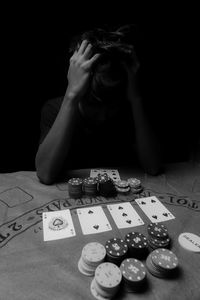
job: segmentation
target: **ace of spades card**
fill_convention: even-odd
[[[112,230],[111,226],[101,206],[95,206],[97,207],[93,207],[83,208],[77,209],[77,213],[81,227],[82,231],[84,235],[91,234],[95,234],[101,232]]]
[[[150,220],[153,223],[162,222],[170,220],[175,218],[171,212],[154,196],[150,197],[143,198],[137,199],[135,199],[135,201],[140,207]]]

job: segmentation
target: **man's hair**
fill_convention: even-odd
[[[94,66],[92,76],[90,92],[92,96],[96,99],[100,101],[107,102],[109,99],[114,100],[113,97],[120,97],[124,89],[126,81],[126,75],[123,63],[129,63],[130,57],[133,59],[137,60],[134,49],[134,44],[133,33],[134,25],[125,25],[115,30],[106,29],[100,28],[96,28],[84,32],[80,35],[75,37],[72,41],[69,49],[70,53],[74,52],[80,45],[83,40],[87,40],[92,46],[93,54],[97,53],[101,54]]]

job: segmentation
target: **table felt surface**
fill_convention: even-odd
[[[35,172],[27,171],[0,174],[0,300],[43,300],[48,299],[65,300],[87,300],[94,299],[90,292],[90,285],[92,278],[85,276],[79,272],[77,265],[83,247],[87,242],[97,241],[103,244],[109,239],[113,237],[123,238],[128,231],[139,231],[147,236],[147,225],[150,221],[138,206],[134,200],[136,196],[132,193],[126,196],[118,195],[114,198],[106,198],[99,196],[95,198],[84,197],[80,199],[71,199],[68,194],[67,180],[72,177],[87,177],[90,173],[90,169],[69,170],[65,181],[50,186],[40,183]],[[184,232],[190,232],[200,236],[200,165],[189,163],[167,164],[164,173],[158,176],[151,176],[134,169],[118,169],[123,180],[132,177],[140,178],[144,188],[143,192],[137,196],[138,198],[150,196],[156,196],[170,211],[174,215],[175,219],[165,222],[172,240],[171,250],[176,254],[179,260],[180,270],[177,278],[169,279],[160,279],[153,276],[147,271],[148,289],[141,293],[124,293],[122,289],[113,299],[159,299],[163,300],[168,299],[196,300],[200,298],[200,253],[189,252],[181,247],[178,242],[178,235]],[[70,209],[75,228],[76,236],[59,240],[44,242],[43,237],[42,212],[47,211],[63,210]],[[76,211],[77,208],[96,205],[101,205],[112,227],[112,231],[88,235],[83,235]],[[124,229],[118,229],[107,209],[107,203],[130,202],[145,222],[142,226]]]

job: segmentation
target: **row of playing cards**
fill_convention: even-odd
[[[75,236],[76,234],[70,211],[70,209],[66,210],[51,212],[43,212],[43,225],[44,241],[60,239]],[[113,230],[104,211],[101,206],[96,206],[94,207],[90,207],[77,209],[77,213],[83,234],[93,234],[106,231]],[[126,202],[127,203],[123,203],[107,205],[107,209],[108,209],[114,221],[119,229],[120,229],[144,225],[144,222],[130,203]],[[150,220],[152,223],[167,221],[175,218],[169,211],[156,197],[152,196],[152,197],[143,198],[134,200],[140,207]]]

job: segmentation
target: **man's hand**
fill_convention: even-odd
[[[70,63],[68,73],[68,81],[67,94],[70,95],[78,97],[78,98],[84,95],[86,91],[88,86],[89,80],[91,74],[91,70],[93,65],[100,55],[101,54],[98,54],[92,55],[92,46],[87,40],[83,40],[78,50],[76,50],[70,59]]]

